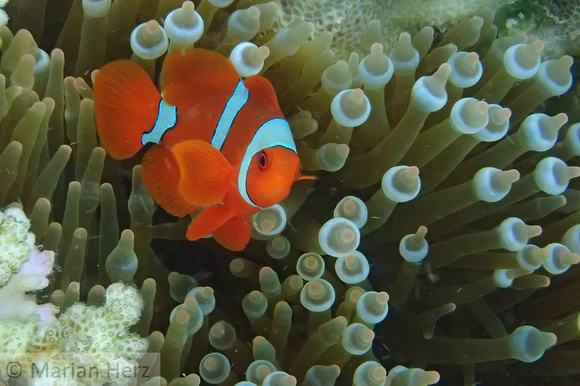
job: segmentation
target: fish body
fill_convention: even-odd
[[[280,110],[274,90],[267,79],[257,76],[241,80],[230,61],[215,52],[199,49],[172,52],[165,60],[161,76],[161,94],[148,76],[137,64],[126,60],[109,63],[100,70],[94,85],[97,128],[104,148],[113,158],[122,159],[132,157],[143,147],[148,146],[142,161],[142,175],[144,183],[158,204],[171,214],[181,217],[195,214],[186,234],[188,239],[195,240],[210,234],[221,244],[231,250],[242,250],[250,238],[249,216],[280,201],[287,196],[293,182],[299,178],[300,164],[289,126]]]

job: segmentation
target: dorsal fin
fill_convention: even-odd
[[[253,76],[244,80],[244,84],[249,91],[252,99],[259,101],[260,105],[267,107],[274,112],[279,113],[279,117],[283,118],[283,115],[280,109],[277,98],[276,93],[270,81],[265,78],[261,76]]]
[[[223,56],[212,51],[201,49],[189,49],[185,51],[175,51],[168,55],[164,62],[161,81],[161,87],[164,99],[170,104],[179,107],[190,104],[199,99],[209,95],[216,96],[224,94],[225,102],[232,94],[239,80],[239,76],[231,62]]]
[[[99,72],[94,84],[94,95],[96,119],[99,136],[106,151],[113,157],[119,159],[129,158],[142,148],[142,134],[148,132],[153,128],[157,119],[161,97],[153,83],[145,71],[135,63],[127,60],[120,60],[105,65]]]
[[[170,151],[164,147],[157,145],[152,145],[145,154],[142,161],[142,177],[145,185],[157,203],[169,213],[175,216],[182,217],[196,211],[196,206],[185,200],[178,192],[178,186],[180,179],[179,167]]]

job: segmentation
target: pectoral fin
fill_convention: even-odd
[[[222,202],[228,190],[229,185],[232,181],[233,175],[233,168],[225,158],[221,152],[207,142],[200,140],[191,140],[177,143],[171,150],[179,167],[181,176],[178,185],[178,190],[182,197],[193,205],[198,206],[211,206]]]

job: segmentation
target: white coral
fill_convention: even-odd
[[[51,274],[54,263],[54,251],[39,251],[34,245],[35,236],[29,232],[30,222],[20,207],[9,207],[4,212],[0,212],[0,310],[0,325],[6,321],[26,322],[33,320],[41,327],[57,320],[53,315],[56,311],[55,307],[49,304],[43,305],[38,305],[34,294],[28,294],[27,292],[44,289],[49,283],[47,276]]]
[[[34,374],[23,372],[19,381],[28,382],[34,378],[35,384],[49,385],[100,384],[107,382],[118,385],[134,382],[133,377],[116,377],[115,369],[122,369],[124,373],[130,369],[136,372],[137,361],[147,352],[148,340],[128,331],[130,327],[138,322],[143,306],[143,300],[137,288],[121,283],[114,283],[107,288],[105,304],[99,307],[76,303],[66,309],[56,322],[38,329],[34,319],[23,321],[0,321],[0,353],[12,353],[11,357],[0,355],[0,368],[5,368],[7,360],[20,362],[24,369],[40,369],[89,368],[94,369],[95,377],[88,379],[83,379],[75,373],[62,374],[54,371],[38,371]]]
[[[99,377],[91,380],[95,385],[107,382],[119,385],[132,382],[132,378],[109,379],[115,376],[113,369],[133,369],[138,365],[135,361],[143,356],[148,346],[148,340],[128,331],[131,326],[138,322],[143,306],[143,299],[136,288],[122,283],[114,283],[107,288],[105,304],[100,307],[90,306],[80,303],[73,304],[59,317],[58,322],[39,331],[29,342],[29,350],[40,354],[34,358],[35,366],[41,366],[44,362],[57,367],[59,363],[70,366],[90,368],[95,368]],[[52,379],[52,374],[46,373],[36,380],[60,385],[61,379]],[[73,379],[73,384],[77,384],[81,379]]]
[[[29,257],[30,252],[34,249],[35,236],[29,232],[30,226],[30,222],[20,207],[9,207],[4,212],[0,212],[0,287],[7,284],[11,276],[19,271],[22,265]]]
[[[139,358],[147,347],[147,341],[134,334],[129,332],[129,327],[138,322],[144,302],[136,288],[120,283],[114,283],[106,289],[106,303],[102,307],[87,306],[81,303],[77,303],[68,308],[59,319],[59,325],[62,333],[67,339],[61,341],[61,349],[67,344],[66,351],[78,351],[77,348],[82,348],[81,352],[94,353],[114,353],[134,359]]]
[[[0,354],[10,354],[10,357],[0,355],[0,368],[5,368],[10,361],[16,361],[24,367],[20,381],[31,381],[33,376],[25,368],[30,369],[33,362],[38,369],[48,363],[51,367],[81,366],[98,368],[99,377],[90,381],[96,384],[113,381],[113,385],[132,382],[132,378],[112,379],[111,368],[134,368],[137,359],[141,358],[147,350],[147,340],[129,331],[130,327],[139,321],[144,303],[138,289],[118,282],[107,287],[105,304],[99,307],[76,303],[66,309],[57,320],[54,315],[57,310],[52,304],[37,305],[37,297],[29,292],[46,288],[49,283],[48,276],[52,273],[55,254],[51,251],[40,251],[34,246],[35,236],[29,232],[30,222],[20,207],[13,206],[0,213]],[[50,372],[37,374],[35,381],[40,384],[62,384],[67,380],[72,384],[78,384],[80,379],[63,379]],[[0,371],[0,380],[3,375]]]

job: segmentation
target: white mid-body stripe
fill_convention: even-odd
[[[281,118],[274,118],[264,123],[257,131],[245,151],[240,167],[238,178],[238,187],[240,195],[250,205],[258,207],[250,198],[247,190],[246,181],[250,165],[254,156],[263,149],[277,146],[281,146],[296,152],[296,148],[288,122]],[[241,79],[227,103],[219,120],[210,145],[220,150],[223,146],[228,135],[233,122],[239,112],[247,102],[249,97],[249,91],[245,86]],[[164,134],[175,126],[177,120],[176,107],[169,105],[162,99],[159,105],[158,117],[152,130],[142,135],[141,144],[154,143],[159,144]]]
[[[246,181],[249,168],[253,158],[257,153],[263,149],[278,146],[284,147],[296,152],[296,148],[289,125],[284,119],[278,118],[274,118],[264,123],[257,131],[247,148],[241,163],[238,178],[238,185],[239,193],[247,203],[255,207],[258,207],[250,198],[247,191]]]
[[[241,79],[237,85],[232,95],[228,101],[220,118],[212,139],[211,144],[220,151],[226,139],[233,122],[238,113],[248,100],[249,92]]]
[[[177,119],[176,114],[176,107],[168,105],[162,98],[159,105],[159,111],[157,119],[153,128],[151,131],[142,135],[141,143],[144,145],[148,143],[154,143],[159,144],[162,138],[166,131],[174,127]]]
[[[226,104],[215,131],[211,143],[211,145],[221,150],[229,132],[233,121],[242,107],[246,104],[249,96],[249,92],[241,79],[237,85],[232,95]],[[176,113],[176,107],[168,105],[163,98],[159,105],[159,110],[157,119],[152,130],[142,135],[141,143],[144,145],[148,143],[154,143],[159,144],[163,136],[167,131],[175,126],[177,118]]]

